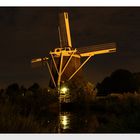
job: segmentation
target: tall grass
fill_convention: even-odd
[[[49,105],[53,104],[54,101],[57,101],[51,97],[52,99],[51,100],[48,96],[44,96],[38,95],[37,97],[33,96],[16,96],[11,99],[8,97],[4,98],[0,98],[0,133],[34,133],[34,132],[38,133],[43,132],[50,133],[57,132],[57,125],[56,125],[58,120],[57,117],[57,112],[55,112],[55,111],[51,113],[49,112],[50,110]],[[50,124],[51,122],[51,126]]]
[[[99,122],[99,126],[96,131],[96,132],[100,132],[105,133],[103,132],[114,133],[139,133],[140,131],[140,96],[135,94],[128,93],[123,95],[123,98],[120,99],[118,98],[115,99],[110,97],[105,99],[104,101],[98,100],[98,103],[96,102],[96,108],[98,108],[98,104],[99,104],[100,104],[100,108],[102,108],[101,114],[97,117]],[[92,110],[94,110],[93,107]]]

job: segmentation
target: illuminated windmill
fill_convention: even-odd
[[[74,48],[72,47],[70,31],[68,15],[68,13],[66,12],[59,14],[59,27],[58,27],[60,43],[60,47],[55,49],[48,54],[51,56],[47,57],[34,59],[33,58],[31,62],[34,63],[40,63],[40,61],[42,65],[47,65],[51,78],[50,86],[53,87],[58,88],[62,85],[60,84],[63,83],[72,79],[75,79],[81,76],[81,70],[91,57],[95,55],[107,53],[111,53],[116,51],[116,44],[114,43],[109,43],[97,45],[95,45],[79,48]],[[82,58],[85,57],[85,59],[82,63],[81,61],[81,57]]]

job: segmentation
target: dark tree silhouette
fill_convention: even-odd
[[[120,69],[118,70],[117,70],[111,74],[111,76],[106,78],[99,84],[97,84],[98,95],[106,95],[112,93],[119,93],[130,92],[134,93],[132,92],[137,91],[137,87],[136,82],[132,73],[127,70]]]
[[[106,77],[102,82],[103,83],[98,83],[96,87],[98,90],[98,95],[104,95],[102,96],[109,94],[111,91],[111,78],[110,77]]]
[[[1,99],[4,93],[4,89],[0,89],[0,97]]]
[[[111,82],[112,80],[111,91],[114,92],[122,92],[120,93],[125,92],[134,92],[136,89],[135,81],[132,73],[127,70],[119,69],[121,70],[117,70],[111,74]]]
[[[23,85],[20,87],[20,92],[24,97],[27,90]]]
[[[10,97],[13,97],[18,95],[20,90],[19,87],[20,86],[16,83],[12,83],[14,84],[9,85],[6,90],[6,94]]]
[[[31,86],[30,86],[28,90],[32,91],[34,94],[38,94],[40,90],[40,87],[38,83],[35,83]]]
[[[135,73],[133,74],[134,78],[137,91],[140,92],[140,71],[139,73]]]

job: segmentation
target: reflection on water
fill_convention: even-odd
[[[98,116],[101,116],[97,114],[92,112],[87,112],[86,110],[82,112],[69,112],[67,111],[59,112],[58,116],[56,116],[50,115],[50,119],[49,117],[46,123],[48,130],[47,132],[52,133],[92,133],[96,132],[97,128],[99,127],[99,123],[103,123],[107,120],[106,119],[105,117],[102,118]]]
[[[98,117],[94,114],[89,114],[85,112],[81,113],[77,112],[76,113],[70,112],[61,112],[59,115],[59,125],[58,132],[61,133],[91,133],[95,132],[97,127],[99,126],[97,118]]]
[[[59,118],[60,116],[60,127],[62,130],[69,129],[70,129],[70,115],[72,115],[68,112],[61,112]]]

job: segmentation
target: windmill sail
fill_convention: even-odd
[[[112,42],[114,43],[108,43],[96,45],[93,45],[85,47],[77,48],[77,53],[82,57],[86,57],[99,54],[109,53],[116,52],[116,43]]]
[[[60,34],[61,38],[60,36],[61,39],[62,47],[72,47],[71,39],[70,30],[69,24],[68,13],[66,12],[62,13],[60,13],[59,16],[59,26]]]
[[[44,62],[48,61],[48,57],[44,57],[42,58],[35,58],[31,60],[31,66],[34,68],[44,66]]]

